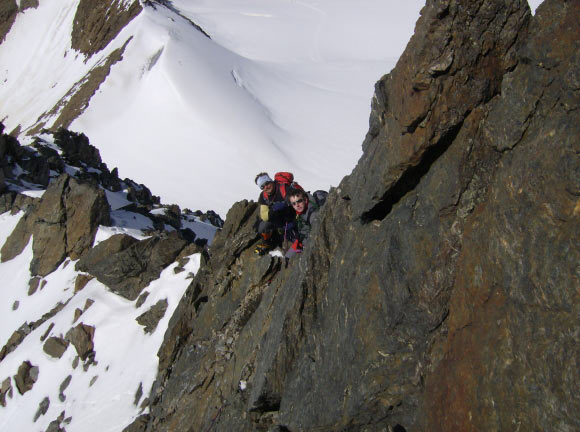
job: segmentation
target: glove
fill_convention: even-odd
[[[287,204],[283,201],[279,202],[275,202],[271,207],[273,211],[279,211],[285,209],[287,206]]]

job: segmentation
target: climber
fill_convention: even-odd
[[[282,244],[285,237],[285,230],[288,231],[288,224],[293,222],[294,216],[294,212],[286,200],[286,188],[292,185],[299,188],[301,187],[293,182],[293,176],[289,173],[277,173],[273,181],[266,172],[262,172],[256,176],[255,183],[260,187],[261,191],[258,201],[259,207],[259,218],[256,224],[257,232],[261,235],[262,239],[255,249],[255,253],[264,254]]]
[[[294,189],[289,192],[288,196],[288,200],[295,212],[295,219],[291,230],[287,236],[293,240],[292,246],[286,252],[285,257],[290,258],[301,252],[305,242],[309,236],[311,230],[312,224],[318,220],[319,212],[320,208],[319,201],[301,189]]]

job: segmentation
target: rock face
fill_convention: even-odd
[[[159,376],[150,398],[151,415],[139,418],[128,430],[304,431],[577,430],[580,426],[579,370],[580,338],[580,272],[580,2],[546,0],[533,18],[524,0],[429,0],[423,10],[414,35],[395,69],[377,83],[369,132],[363,144],[364,153],[355,169],[330,195],[305,252],[288,266],[274,257],[252,255],[254,203],[236,203],[172,320],[161,350]]]
[[[117,35],[123,28],[123,27],[142,11],[141,3],[136,0],[129,2],[121,0],[108,0],[95,3],[90,0],[80,0],[75,17],[73,31],[71,35],[72,47],[86,55],[90,56],[106,47]]]

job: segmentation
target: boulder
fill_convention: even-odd
[[[14,381],[18,390],[20,394],[24,394],[33,388],[34,384],[38,380],[39,370],[38,366],[34,366],[29,362],[25,360],[18,369],[18,373],[14,377]]]
[[[177,231],[166,235],[154,237],[140,241],[123,236],[114,236],[107,240],[100,243],[78,262],[77,269],[95,276],[101,282],[107,286],[114,292],[130,300],[135,300],[146,286],[152,281],[158,278],[162,270],[174,261],[188,244]]]
[[[2,361],[7,355],[15,350],[31,331],[29,325],[25,324],[15,331],[14,331],[6,343],[0,351],[0,361]]]
[[[144,327],[144,333],[153,333],[157,327],[159,322],[165,315],[168,305],[167,301],[168,300],[164,299],[159,301],[148,310],[136,318],[137,322]]]
[[[54,358],[61,358],[64,353],[68,347],[69,343],[70,342],[65,339],[57,337],[49,337],[44,343],[43,348],[44,352]]]
[[[12,398],[13,394],[12,387],[12,381],[10,377],[9,377],[2,381],[2,383],[0,389],[0,405],[4,407],[6,406],[6,398],[7,396],[11,398]]]
[[[75,348],[81,360],[85,360],[93,353],[94,345],[93,340],[95,328],[81,323],[68,331],[65,337],[66,341],[70,342]]]
[[[72,376],[68,375],[62,383],[60,384],[59,389],[59,399],[62,403],[63,402],[67,399],[64,393],[70,384],[72,380]]]
[[[81,291],[93,278],[92,276],[85,274],[80,273],[77,277],[75,281],[75,287],[74,289],[75,293]]]
[[[39,203],[35,206],[21,219],[12,233],[8,238],[2,248],[2,262],[7,261],[20,254],[33,235],[33,259],[31,263],[31,274],[44,276],[55,270],[66,258],[77,259],[91,247],[99,225],[110,225],[109,205],[102,189],[87,183],[82,183],[66,174],[61,176],[54,182],[50,184]]]
[[[73,417],[66,418],[65,420],[65,411],[62,411],[58,417],[54,420],[50,422],[46,430],[46,432],[66,432],[66,429],[61,425],[64,421],[65,424],[69,424],[71,422],[72,418]]]

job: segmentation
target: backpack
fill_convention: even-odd
[[[315,202],[318,207],[319,208],[320,208],[324,205],[326,201],[328,196],[328,192],[323,190],[317,190],[312,193],[312,197],[313,197]]]
[[[294,177],[292,173],[288,172],[277,172],[274,177],[275,182],[278,183],[280,192],[283,198],[286,199],[287,192],[287,188],[297,189],[304,190],[298,183],[294,181]]]

